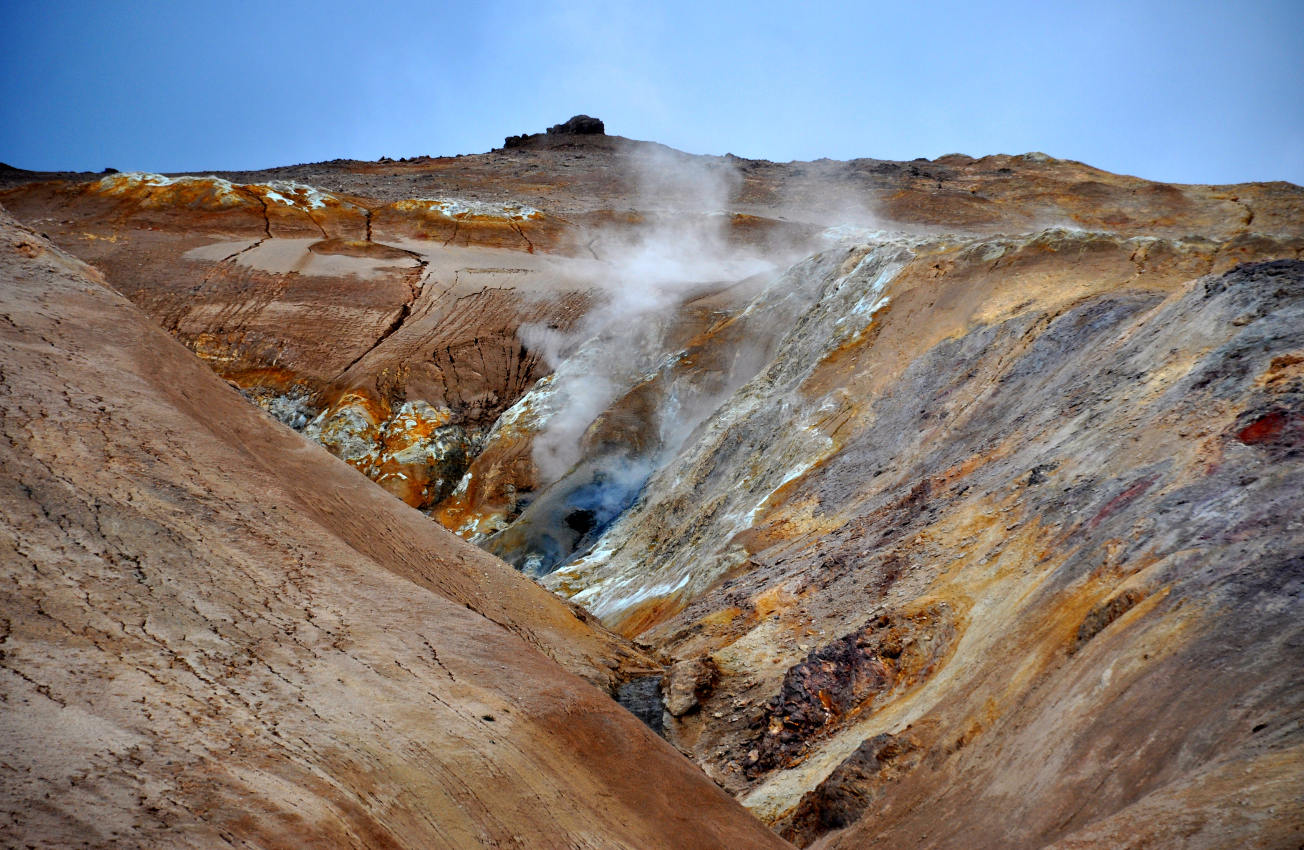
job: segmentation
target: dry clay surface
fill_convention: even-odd
[[[0,702],[0,842],[8,846],[469,847],[778,847],[782,843],[643,725],[574,673],[602,683],[647,661],[576,617],[559,601],[383,493],[316,446],[264,417],[83,265],[6,217],[0,221],[0,273],[3,277],[0,517]]]

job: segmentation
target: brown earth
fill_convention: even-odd
[[[403,400],[427,402],[477,439],[552,366],[519,343],[517,328],[534,323],[569,329],[593,308],[612,272],[609,260],[646,235],[672,229],[677,240],[707,228],[733,250],[758,252],[783,265],[820,246],[817,236],[831,226],[973,233],[1020,233],[1052,226],[1171,237],[1201,234],[1251,256],[1254,246],[1227,242],[1248,233],[1276,236],[1295,232],[1298,188],[1282,183],[1219,187],[1158,184],[1036,154],[975,158],[959,155],[905,163],[866,159],[785,164],[725,157],[693,157],[659,145],[612,136],[558,134],[525,136],[513,147],[476,155],[368,163],[345,160],[256,171],[172,177],[124,174],[39,174],[8,168],[0,172],[0,202],[66,250],[98,267],[115,286],[228,379],[288,424],[301,428],[324,410],[334,418],[341,400],[366,407],[364,432],[326,443],[338,455],[415,507],[434,513],[466,466],[444,456],[408,463],[391,461],[384,442]],[[516,487],[501,476],[470,493],[441,512],[445,522],[468,529],[497,527],[512,501],[503,490]],[[520,463],[497,467],[529,478]]]

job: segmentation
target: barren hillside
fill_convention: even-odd
[[[1304,609],[1304,190],[1287,183],[1178,187],[1039,155],[777,163],[687,154],[611,135],[557,132],[520,137],[487,154],[189,175],[0,173],[0,202],[32,230],[6,223],[4,411],[8,443],[6,687],[11,834],[168,840],[421,846],[676,846],[961,847],[1294,847],[1304,843]],[[577,677],[617,696],[689,760]]]

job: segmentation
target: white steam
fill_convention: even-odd
[[[520,327],[520,340],[554,368],[552,413],[533,442],[533,457],[542,487],[561,478],[579,460],[581,438],[593,420],[642,377],[658,368],[665,353],[663,337],[676,309],[692,296],[775,269],[757,250],[729,244],[730,210],[742,179],[730,162],[693,157],[664,148],[649,148],[628,157],[629,176],[634,185],[641,224],[629,231],[603,233],[598,237],[601,277],[589,282],[601,293],[600,302],[576,327],[563,331],[539,323]]]

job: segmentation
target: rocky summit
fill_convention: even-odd
[[[1170,186],[1040,154],[782,163],[693,155],[607,133],[602,121],[582,115],[484,154],[318,163],[251,172],[47,174],[0,168],[1,429],[0,834],[6,846],[1090,848],[1300,847],[1304,836],[1304,189],[1287,183]]]

